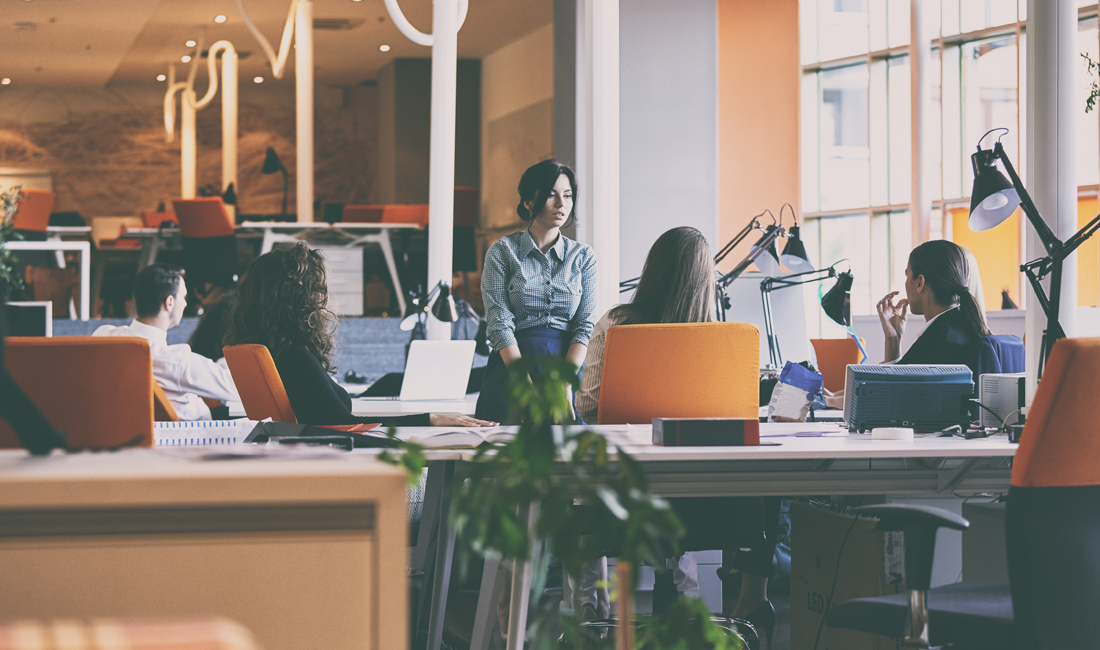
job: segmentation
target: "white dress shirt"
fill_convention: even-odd
[[[190,345],[184,344],[167,345],[167,331],[134,320],[129,326],[102,326],[94,332],[94,336],[140,337],[149,340],[151,351],[153,376],[164,391],[180,419],[186,421],[211,419],[210,408],[202,401],[203,396],[226,402],[240,400],[231,375],[227,368],[191,351]]]

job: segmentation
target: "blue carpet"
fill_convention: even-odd
[[[335,359],[340,380],[349,369],[367,377],[370,383],[389,372],[404,372],[406,348],[411,333],[399,330],[400,318],[341,318],[336,331],[337,346]],[[110,319],[79,321],[64,319],[54,319],[53,336],[70,336],[89,335],[102,325],[125,325],[131,321]],[[184,318],[180,325],[168,332],[168,344],[186,343],[197,325],[198,318]],[[453,325],[452,339],[472,339],[476,333],[476,325],[469,321]],[[474,367],[484,366],[488,357],[475,355]]]

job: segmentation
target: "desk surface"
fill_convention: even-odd
[[[404,401],[397,399],[372,399],[352,398],[352,413],[358,417],[369,417],[373,416],[384,417],[400,415],[423,413],[457,413],[471,416],[475,412],[478,394],[469,394],[463,400]],[[245,412],[243,405],[239,402],[228,403],[230,417],[245,417]],[[364,386],[360,385],[351,389],[365,390]]]

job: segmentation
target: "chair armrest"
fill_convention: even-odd
[[[945,510],[931,507],[899,504],[861,506],[852,510],[855,514],[880,518],[875,530],[884,531],[902,531],[904,535],[905,561],[905,585],[912,590],[927,591],[930,587],[934,550],[937,531],[941,527],[961,531],[969,528],[969,522],[960,516]]]

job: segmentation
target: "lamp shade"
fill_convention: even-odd
[[[968,225],[972,231],[982,231],[990,229],[1000,224],[1010,216],[1020,204],[1020,197],[1012,183],[996,166],[996,157],[991,151],[979,149],[972,157],[974,180]]]
[[[286,172],[285,168],[278,155],[273,147],[267,147],[265,157],[261,173],[267,175],[276,173],[281,171]]]
[[[773,240],[765,250],[756,257],[754,261],[757,267],[767,276],[774,277],[780,274],[780,269],[779,256],[777,252]],[[767,227],[764,235],[754,246],[754,248],[759,248],[777,228],[776,224]]]
[[[821,305],[824,312],[836,323],[843,326],[850,326],[851,322],[850,301],[850,290],[852,286],[854,277],[849,270],[838,275],[837,281],[831,289],[821,298]]]
[[[810,262],[804,245],[800,238],[800,228],[797,226],[792,226],[788,231],[788,237],[786,245],[780,258],[784,266],[797,273],[812,271],[814,270],[813,266]]]
[[[438,296],[432,306],[431,311],[434,316],[439,320],[445,322],[454,322],[458,320],[457,308],[449,285],[440,283]]]

